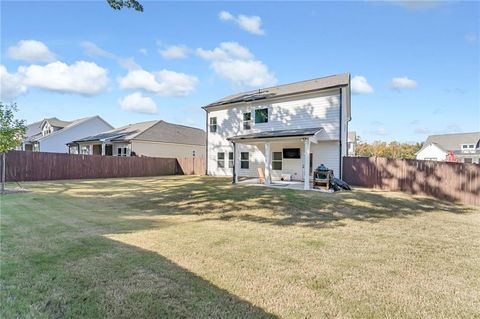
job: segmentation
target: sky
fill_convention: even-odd
[[[412,142],[423,141],[430,134],[480,131],[480,52],[479,48],[480,6],[478,2],[434,1],[270,2],[165,2],[140,0],[144,7],[144,13],[128,9],[117,11],[110,8],[105,1],[82,1],[44,2],[2,1],[0,53],[1,101],[16,102],[19,110],[17,115],[30,123],[49,117],[71,120],[88,116],[99,115],[115,127],[137,122],[161,119],[169,122],[205,128],[205,113],[201,107],[231,93],[348,72],[352,79],[352,119],[348,129],[356,131],[363,141],[391,141]]]

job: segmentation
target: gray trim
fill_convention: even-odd
[[[266,88],[244,92],[228,96],[202,107],[204,109],[238,103],[245,102],[251,102],[260,100],[265,101],[275,98],[319,91],[349,86],[350,80],[350,73],[343,73],[345,74],[340,74],[303,81]]]
[[[292,137],[313,136],[324,129],[321,127],[316,128],[296,129],[284,130],[270,131],[266,131],[250,134],[235,136],[227,138],[228,141],[240,140],[253,139],[278,138]]]
[[[340,127],[339,136],[339,177],[341,180],[342,176],[342,171],[343,167],[342,160],[342,109],[343,103],[342,105],[343,99],[343,93],[341,87],[339,93],[340,97],[339,110],[340,108],[339,115],[339,129]]]

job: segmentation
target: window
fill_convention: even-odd
[[[282,152],[273,152],[272,161],[272,169],[275,170],[282,170]]]
[[[234,156],[233,152],[229,152],[229,159],[228,166],[229,168],[233,168],[234,166]]]
[[[86,155],[90,154],[90,145],[84,145],[82,146],[81,147],[81,152],[79,153]]]
[[[262,109],[256,109],[255,112],[255,123],[267,123],[268,121],[268,108],[264,108]]]
[[[300,153],[300,148],[287,148],[283,149],[283,158],[288,159],[299,159],[301,158]]]
[[[218,152],[217,155],[217,167],[220,168],[224,168],[225,166],[225,153],[223,152]]]
[[[249,152],[241,152],[241,168],[244,169],[249,169]]]
[[[117,150],[117,156],[127,156],[127,147],[118,147]]]
[[[472,158],[464,158],[464,163],[473,163],[473,162]]]
[[[214,133],[217,132],[217,117],[211,117],[209,121],[210,127],[210,132]]]
[[[243,129],[247,130],[250,129],[251,129],[251,113],[249,112],[247,113],[243,113]]]

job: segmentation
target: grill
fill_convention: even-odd
[[[316,188],[324,188],[328,190],[330,187],[331,182],[333,178],[333,170],[331,170],[326,167],[322,164],[314,170],[313,175],[313,187]]]

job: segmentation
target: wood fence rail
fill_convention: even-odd
[[[204,157],[175,159],[173,158],[135,157],[102,156],[98,155],[79,155],[58,153],[11,151],[6,154],[6,181],[28,181],[74,179],[110,178],[123,177],[134,177],[151,176],[204,174],[205,168],[201,169],[201,165],[204,165],[205,161]]]
[[[413,194],[431,196],[440,199],[458,202],[473,205],[480,205],[480,165],[459,163],[428,161],[408,159],[392,159],[373,157],[344,157],[343,178],[348,184],[386,190],[407,192]]]

